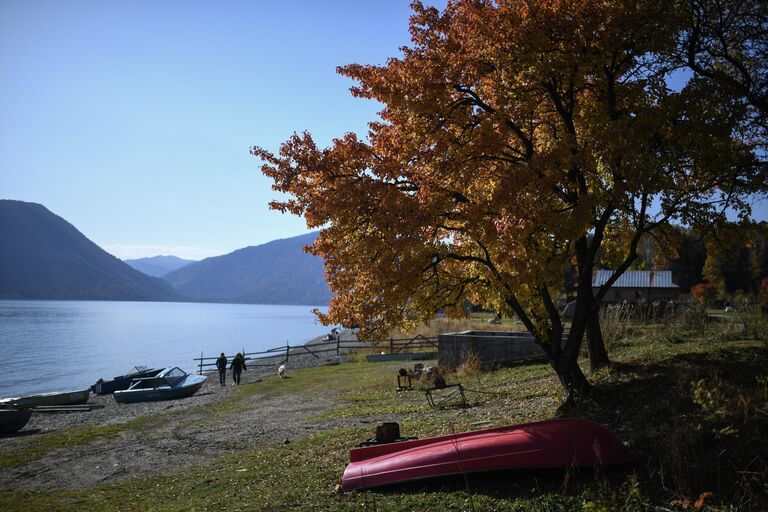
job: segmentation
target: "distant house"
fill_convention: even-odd
[[[621,275],[604,297],[603,302],[612,303],[625,301],[631,303],[647,301],[679,299],[680,287],[672,282],[672,273],[668,270],[655,271],[651,270],[630,270]],[[599,289],[613,274],[614,270],[596,270],[593,280],[593,293],[597,293]]]

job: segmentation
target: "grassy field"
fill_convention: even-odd
[[[258,396],[300,395],[311,401],[315,393],[336,393],[335,406],[317,415],[318,422],[333,418],[338,427],[284,444],[261,449],[246,446],[203,464],[148,478],[137,478],[110,485],[49,492],[10,489],[0,490],[0,510],[186,511],[191,510],[509,510],[514,511],[605,510],[768,510],[768,345],[749,332],[751,339],[718,331],[671,331],[669,326],[638,326],[628,330],[627,337],[611,342],[613,367],[590,377],[595,386],[588,400],[565,412],[557,409],[565,398],[553,373],[546,365],[528,365],[482,373],[466,368],[462,374],[449,376],[448,383],[459,381],[468,388],[469,407],[429,408],[422,391],[395,392],[395,365],[358,362],[297,371],[288,379],[266,378],[260,385],[244,387],[228,399],[206,408],[204,414],[220,418],[251,406]],[[626,442],[637,461],[632,467],[608,472],[514,472],[449,479],[368,492],[338,493],[336,488],[348,458],[348,449],[373,434],[374,424],[384,418],[399,421],[403,435],[421,437],[551,418],[559,414],[588,418],[607,426]],[[76,444],[145,425],[120,425],[76,436],[71,442]],[[56,439],[56,449],[68,443],[63,436]],[[18,454],[3,464],[19,463]]]

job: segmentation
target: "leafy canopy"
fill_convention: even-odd
[[[352,94],[382,103],[381,119],[371,122],[367,140],[351,132],[320,149],[308,133],[294,134],[276,154],[255,146],[251,152],[264,161],[262,170],[289,199],[270,203],[273,208],[305,217],[309,228],[323,228],[310,252],[325,258],[327,280],[336,294],[323,321],[363,327],[370,334],[384,335],[391,328],[423,322],[440,309],[459,314],[466,300],[502,311],[515,311],[542,342],[559,322],[553,300],[573,259],[588,280],[597,248],[619,263],[632,258],[640,235],[672,220],[682,224],[718,217],[726,205],[748,212],[744,196],[754,188],[750,147],[734,135],[743,113],[739,103],[694,79],[679,93],[666,89],[664,66],[657,57],[675,48],[675,38],[686,21],[669,2],[661,0],[620,1],[557,0],[527,1],[450,1],[443,12],[414,1],[410,28],[413,44],[383,66],[354,64],[339,68],[340,73],[357,81]]]

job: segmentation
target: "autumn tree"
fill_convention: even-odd
[[[762,278],[768,275],[768,228],[766,223],[742,222],[744,223],[724,223],[705,237],[707,251],[703,274],[707,281],[716,286],[721,298],[737,292],[742,292],[756,297]]]
[[[762,139],[763,145],[768,134],[768,38],[768,0],[684,0],[678,7],[687,20],[680,33],[679,43],[672,61],[675,65],[687,67],[706,82],[743,102],[749,109],[748,119],[754,134]]]
[[[691,292],[694,302],[705,305],[711,305],[717,296],[718,291],[715,285],[708,283],[699,283],[691,287]]]
[[[667,269],[671,271],[673,282],[680,287],[681,291],[688,292],[693,285],[702,281],[703,277],[703,269],[706,257],[706,251],[703,233],[675,225],[669,225],[656,230],[648,235],[638,248],[638,258],[631,268],[654,269]]]
[[[635,257],[642,236],[672,221],[684,224],[722,216],[726,207],[745,209],[745,197],[754,187],[751,148],[733,134],[743,116],[743,105],[693,79],[680,93],[668,90],[659,56],[671,54],[684,21],[667,1],[616,1],[559,0],[526,2],[469,0],[449,2],[444,11],[414,3],[410,27],[412,44],[384,65],[347,65],[338,71],[357,82],[351,93],[383,104],[379,120],[372,121],[366,140],[351,132],[320,149],[308,133],[292,136],[276,154],[255,146],[251,152],[263,160],[263,171],[288,198],[271,203],[274,209],[304,216],[309,227],[322,229],[310,252],[325,258],[327,280],[335,294],[324,322],[360,326],[364,334],[383,336],[391,329],[428,321],[438,309],[459,315],[466,300],[518,316],[544,350],[571,400],[590,387],[576,360],[586,331],[590,331],[590,349],[601,349],[597,304]],[[570,262],[576,263],[578,285],[574,317],[565,342],[561,343],[565,329],[555,302]],[[597,252],[616,266],[615,276],[593,296],[592,275]],[[607,355],[591,351],[596,367],[607,359]]]

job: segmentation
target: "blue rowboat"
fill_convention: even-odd
[[[115,391],[114,398],[118,403],[129,403],[178,399],[190,396],[197,392],[206,380],[206,376],[191,375],[176,367],[168,367],[163,370],[153,377],[135,378],[128,389]]]
[[[119,390],[124,390],[129,388],[134,379],[145,377],[154,377],[163,370],[162,368],[156,369],[149,369],[143,366],[136,366],[128,373],[124,375],[114,377],[114,379],[108,381],[98,380],[91,388],[92,392],[98,395],[109,394]]]

